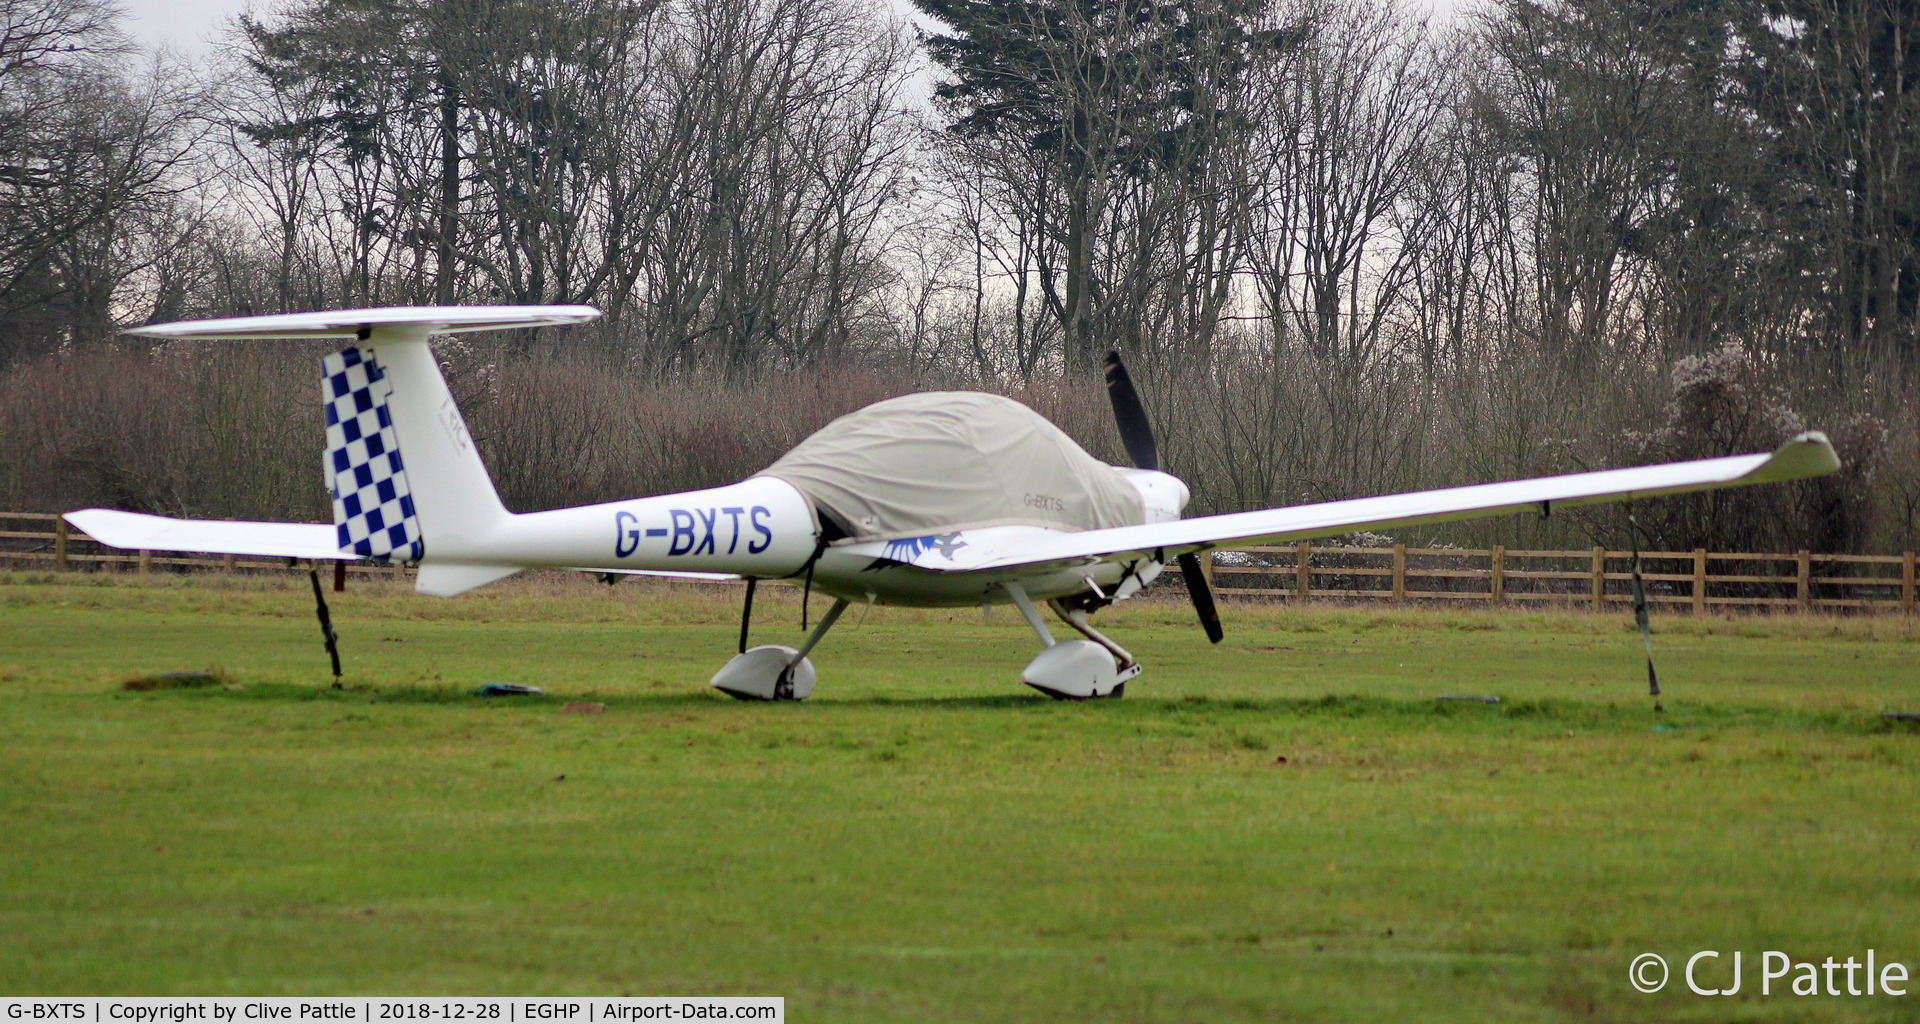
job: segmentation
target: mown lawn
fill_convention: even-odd
[[[5,994],[757,994],[786,996],[793,1021],[1914,1020],[1920,998],[1760,995],[1760,953],[1902,961],[1920,978],[1920,731],[1880,713],[1920,708],[1920,625],[1892,619],[1659,619],[1655,632],[1666,710],[1652,711],[1637,638],[1626,615],[1227,607],[1228,641],[1209,648],[1183,604],[1143,601],[1101,617],[1149,666],[1122,701],[1055,704],[1016,683],[1033,640],[1014,615],[853,609],[817,653],[820,690],[802,705],[738,704],[705,686],[737,638],[732,590],[533,579],[445,602],[371,584],[331,597],[347,665],[344,689],[332,689],[304,580],[0,577],[0,991]],[[1724,953],[1702,984],[1724,986],[1735,949],[1746,961],[1740,996],[1692,996],[1679,973],[1700,948]],[[233,685],[135,693],[120,684],[139,674],[214,667]],[[755,642],[796,641],[797,601],[766,596]],[[1628,987],[1627,964],[1645,951],[1665,954],[1675,977],[1655,996]],[[468,692],[489,681],[540,684],[547,697],[482,700]],[[1499,694],[1498,705],[1435,701],[1440,693]],[[565,701],[602,702],[604,714],[563,713]]]

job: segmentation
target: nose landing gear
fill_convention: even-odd
[[[807,655],[848,607],[849,601],[840,598],[821,619],[798,650],[784,645],[761,645],[747,649],[729,661],[711,680],[711,685],[737,699],[766,701],[806,699],[813,692],[816,677],[815,670]]]
[[[1022,673],[1023,682],[1057,700],[1079,700],[1099,698],[1117,698],[1123,696],[1126,682],[1140,673],[1141,667],[1137,662],[1121,670],[1113,657],[1104,647],[1090,640],[1073,640],[1055,643],[1044,650],[1029,663]]]
[[[1142,666],[1126,651],[1087,624],[1084,611],[1068,609],[1059,602],[1051,602],[1052,607],[1073,627],[1089,639],[1056,642],[1022,586],[1008,581],[1003,587],[1041,641],[1044,649],[1023,669],[1021,681],[1057,700],[1076,700],[1122,697],[1126,683],[1140,674]]]

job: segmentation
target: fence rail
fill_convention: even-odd
[[[1324,600],[1408,602],[1553,603],[1597,609],[1630,601],[1630,552],[1601,549],[1557,550],[1322,546],[1303,544],[1215,550],[1202,559],[1203,569],[1222,597],[1294,602]],[[1893,555],[1715,552],[1699,549],[1689,552],[1641,552],[1649,602],[1698,614],[1728,608],[1915,612],[1916,552]],[[114,549],[100,544],[52,514],[0,512],[0,564],[64,571],[130,567],[134,572],[175,571],[269,572],[307,569],[301,561]],[[336,583],[353,576],[391,579],[408,573],[403,567],[343,559],[334,565]],[[1710,572],[1716,564],[1736,571]]]
[[[1213,551],[1201,562],[1221,596],[1292,601],[1320,599],[1440,602],[1464,601],[1494,604],[1545,602],[1602,609],[1611,604],[1631,602],[1631,552],[1602,549],[1566,550],[1418,548],[1398,545],[1387,549],[1302,544]],[[1726,552],[1640,552],[1649,603],[1687,609],[1696,614],[1728,608],[1915,612],[1916,555],[1912,550],[1896,555]],[[1716,563],[1736,571],[1711,572]]]

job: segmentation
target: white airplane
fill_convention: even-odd
[[[725,487],[524,514],[503,507],[428,345],[434,335],[577,324],[600,315],[588,306],[384,308],[210,320],[141,327],[128,334],[177,339],[339,339],[345,346],[322,360],[327,444],[324,464],[334,507],[334,525],[185,520],[103,509],[75,511],[66,518],[98,541],[115,547],[324,560],[366,558],[416,564],[418,592],[449,597],[533,567],[748,581],[739,652],[712,678],[712,685],[741,699],[803,699],[817,679],[808,654],[852,601],[927,607],[1014,604],[1043,646],[1021,680],[1059,699],[1118,697],[1142,668],[1132,654],[1088,624],[1089,613],[1136,594],[1176,560],[1210,640],[1219,642],[1222,629],[1196,555],[1221,545],[1293,542],[1363,530],[1410,525],[1814,477],[1840,466],[1824,434],[1807,431],[1778,451],[1182,519],[1189,488],[1159,468],[1156,444],[1136,391],[1116,355],[1107,357],[1108,390],[1132,468],[1100,463],[1035,411],[1004,397],[968,392],[920,393],[877,403],[833,421],[759,474]],[[747,645],[755,581],[792,579],[835,599],[801,646]],[[1082,639],[1055,641],[1035,602],[1046,602]]]

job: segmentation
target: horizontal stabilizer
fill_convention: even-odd
[[[164,338],[219,340],[366,338],[372,328],[382,326],[411,327],[423,334],[445,334],[542,327],[581,323],[600,317],[600,310],[586,305],[556,305],[552,306],[420,307],[395,307],[286,314],[167,323],[134,328],[123,332],[131,335]]]
[[[313,524],[204,520],[188,520],[105,509],[88,509],[64,514],[67,521],[98,542],[115,548],[313,559],[351,559],[355,556],[338,548],[336,528],[329,524]]]

